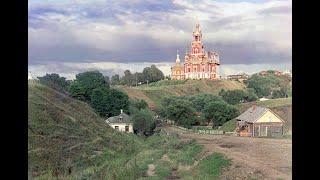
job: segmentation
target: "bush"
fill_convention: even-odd
[[[140,134],[143,134],[151,132],[155,129],[156,125],[155,124],[155,120],[153,119],[153,115],[151,111],[147,109],[143,109],[134,114],[132,118],[133,122],[133,126],[135,131]]]
[[[174,121],[179,125],[181,125],[187,128],[190,128],[192,124],[194,124],[196,121],[196,117],[195,113],[196,111],[192,106],[192,105],[189,101],[185,100],[177,99],[172,99],[172,101],[168,106],[164,106],[165,109],[166,107],[166,113],[168,114],[168,118]]]
[[[199,112],[203,110],[206,104],[208,104],[210,102],[218,101],[222,101],[224,100],[220,97],[215,95],[209,94],[198,94],[188,97],[184,97],[187,99],[191,101],[193,105],[194,108]]]
[[[67,92],[70,85],[70,82],[65,79],[67,78],[63,77],[60,77],[59,74],[53,73],[51,74],[45,74],[47,75],[40,77],[36,77],[38,78],[40,83],[48,86],[56,90],[63,92]]]
[[[225,91],[223,88],[219,93],[219,94],[223,99],[225,101],[228,103],[233,105],[238,104],[242,102],[249,102],[254,101],[258,99],[257,95],[254,93],[254,89],[248,88],[247,91],[238,89],[234,90],[229,90]]]
[[[205,118],[212,120],[213,124],[214,127],[219,126],[232,119],[238,116],[239,115],[239,111],[238,110],[235,106],[227,104],[227,103],[219,101],[220,102],[212,102],[206,105],[204,110],[204,114]]]
[[[103,88],[109,88],[109,84],[107,83],[105,78],[102,73],[101,73],[98,71],[87,71],[89,72],[80,73],[76,75],[76,79],[75,80],[71,85],[69,89],[69,91],[73,97],[77,98],[78,99],[83,100],[87,102],[90,102],[91,95],[94,89],[102,87]]]

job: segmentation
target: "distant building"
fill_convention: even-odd
[[[290,70],[285,70],[283,73],[283,75],[288,75],[286,76],[292,77],[292,71]]]
[[[258,74],[263,76],[269,74],[273,74],[277,76],[280,76],[284,74],[280,71],[275,70],[271,70],[269,71],[264,71],[258,72],[260,73]]]
[[[228,74],[227,79],[230,80],[237,80],[241,82],[243,82],[243,81],[248,79],[249,77],[249,75],[245,73],[239,73],[241,74],[229,75]]]
[[[265,101],[270,99],[263,97],[258,100],[260,101]]]
[[[106,121],[111,127],[119,131],[133,133],[133,122],[131,121],[131,117],[125,113],[124,114],[122,109],[121,108],[121,113],[117,116],[109,117]]]
[[[283,135],[283,130],[284,120],[283,120],[276,114],[269,109],[269,108],[253,105],[253,106],[243,113],[236,118],[237,122],[236,130],[238,135],[241,136],[257,137],[272,136],[279,136]]]
[[[177,53],[176,63],[171,69],[171,77],[173,80],[188,79],[219,79],[220,75],[218,73],[218,68],[220,64],[219,60],[219,56],[218,52],[214,51],[210,51],[206,52],[204,49],[204,46],[202,42],[202,34],[201,29],[199,23],[196,23],[195,28],[193,32],[193,40],[191,43],[191,47],[190,51],[186,53],[184,60],[184,64],[180,63],[179,54]]]

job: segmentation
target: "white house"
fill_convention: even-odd
[[[122,112],[124,111],[121,108],[121,113],[117,116],[109,117],[106,121],[111,127],[119,131],[133,133],[133,123],[130,116]]]

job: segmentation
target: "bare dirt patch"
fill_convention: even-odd
[[[178,133],[180,138],[187,140],[188,139],[195,139],[200,144],[204,145],[206,153],[207,154],[211,152],[219,152],[224,154],[232,160],[232,165],[227,169],[226,169],[220,179],[292,179],[292,140],[290,139],[255,138],[220,135],[198,134],[167,126],[165,130],[170,132],[174,132]]]

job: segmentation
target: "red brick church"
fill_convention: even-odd
[[[180,61],[179,55],[177,52],[177,57],[175,65],[171,69],[171,79],[177,80],[190,79],[210,79],[214,80],[219,78],[218,72],[218,68],[220,64],[219,59],[219,54],[215,51],[210,51],[206,52],[204,49],[204,46],[202,42],[202,34],[201,29],[199,23],[196,23],[195,28],[193,32],[193,40],[191,44],[190,52],[186,52],[183,65]]]

